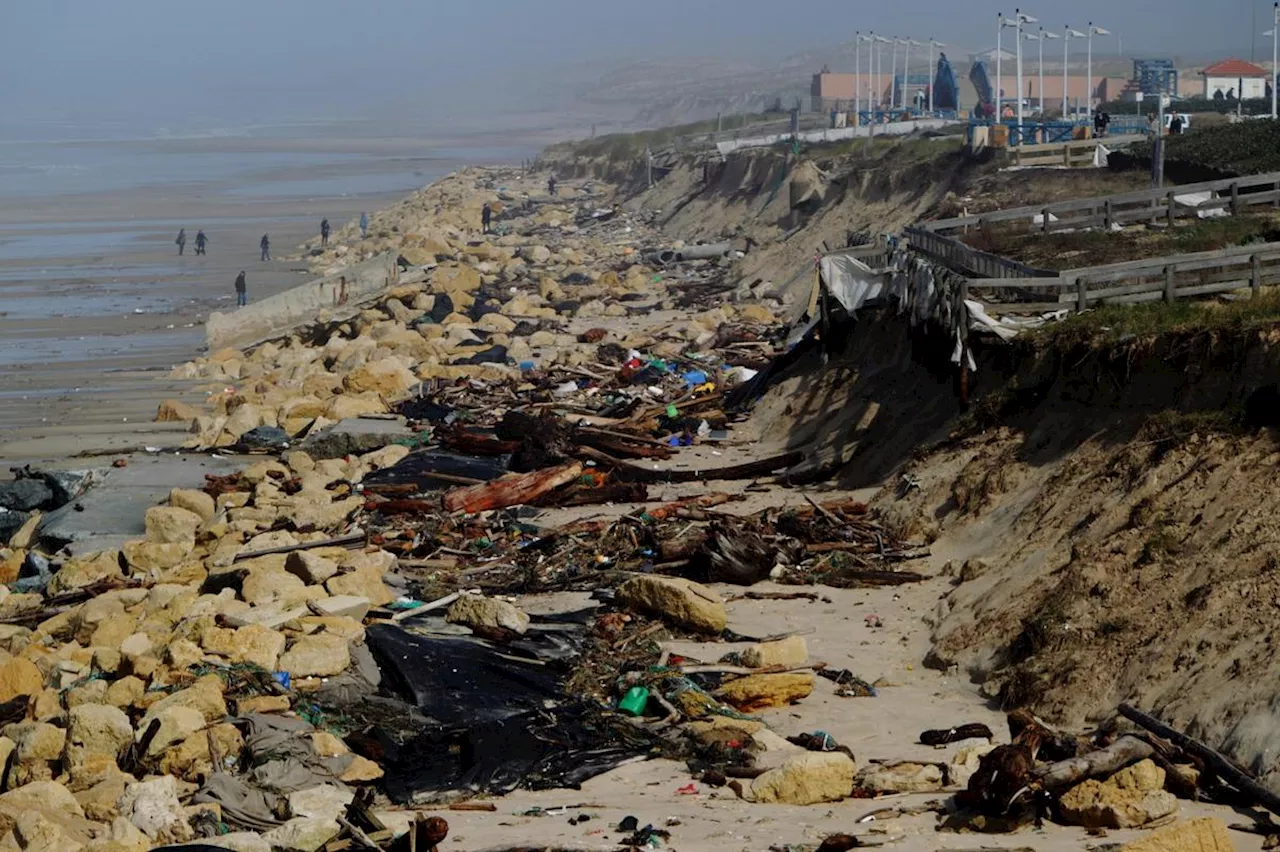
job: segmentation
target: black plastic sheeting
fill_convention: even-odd
[[[389,685],[419,708],[425,715],[445,726],[474,724],[500,720],[534,709],[541,709],[562,699],[561,676],[546,665],[535,662],[523,662],[474,639],[463,637],[425,637],[388,625],[372,625],[367,632],[367,643]]]
[[[474,793],[505,793],[517,787],[532,789],[576,787],[586,780],[655,751],[661,742],[595,703],[571,697],[563,691],[563,662],[573,641],[567,631],[553,631],[542,637],[532,633],[518,642],[498,647],[467,637],[418,635],[389,624],[370,626],[366,640],[382,671],[384,686],[397,692],[434,722],[412,738],[398,739],[389,732],[366,732],[365,741],[377,752],[384,770],[384,789],[393,800],[402,804],[439,802]],[[546,664],[516,656],[545,650]]]
[[[364,477],[363,484],[367,486],[414,484],[422,491],[440,490],[455,487],[456,483],[433,478],[425,474],[434,473],[477,480],[490,481],[503,475],[508,471],[511,455],[488,458],[481,458],[436,451],[422,451],[412,453],[393,467],[380,469]]]

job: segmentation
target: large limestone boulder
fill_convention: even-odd
[[[749,797],[757,802],[802,805],[839,801],[849,796],[852,791],[856,765],[850,757],[842,752],[808,752],[788,759],[780,767],[769,770],[752,781],[749,790]]]
[[[527,614],[512,604],[495,598],[484,597],[479,595],[464,595],[452,604],[446,614],[446,621],[471,627],[499,627],[508,629],[523,635],[528,629],[530,618]]]
[[[786,673],[782,674],[759,674],[739,678],[724,684],[714,695],[743,712],[753,712],[761,709],[786,706],[807,697],[813,690],[815,676],[811,673]]]
[[[1176,812],[1178,808],[1177,798],[1163,789],[1165,778],[1165,772],[1148,759],[1120,771],[1104,782],[1089,779],[1067,791],[1059,800],[1060,813],[1067,822],[1087,827],[1106,828],[1132,828],[1139,827]]]
[[[350,664],[350,655],[347,641],[341,637],[322,634],[312,636],[305,636],[298,639],[279,659],[280,670],[288,672],[294,677],[326,677],[341,674]]]
[[[726,626],[727,615],[723,601],[709,588],[701,584],[681,578],[653,576],[646,575],[632,578],[621,585],[617,592],[617,601],[621,606],[661,618],[674,624],[704,633],[721,633]]]
[[[205,492],[188,489],[172,489],[169,498],[169,504],[174,507],[182,509],[197,515],[205,522],[213,520],[216,510],[214,498]]]
[[[121,579],[123,575],[120,565],[120,553],[116,551],[105,551],[88,556],[72,559],[65,563],[50,582],[49,590],[52,595],[84,588],[108,580]]]
[[[779,666],[785,668],[795,668],[803,666],[808,661],[808,652],[806,640],[801,636],[792,636],[781,640],[759,643],[744,650],[741,655],[743,665],[752,668],[761,668]]]
[[[69,756],[75,752],[103,754],[114,757],[134,739],[134,732],[127,714],[117,707],[101,704],[84,704],[70,709],[68,713],[67,750]]]
[[[201,415],[201,411],[193,406],[174,399],[162,401],[158,407],[154,422],[189,422]]]
[[[205,520],[200,515],[182,508],[171,506],[156,506],[147,510],[145,517],[146,541],[162,544],[194,544],[196,533]]]
[[[936,792],[945,786],[942,767],[931,763],[925,764],[910,762],[903,762],[890,765],[876,765],[868,767],[858,774],[856,784],[859,789],[880,794]]]
[[[417,377],[398,358],[388,358],[366,364],[348,374],[342,382],[347,392],[355,394],[370,392],[386,397],[396,397],[406,392],[418,382]]]
[[[15,657],[0,665],[0,702],[8,701],[20,695],[34,696],[44,690],[44,680],[40,669],[27,658]]]

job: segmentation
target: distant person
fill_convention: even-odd
[[[1184,129],[1185,123],[1183,117],[1174,111],[1170,121],[1170,135],[1181,135]]]
[[[1150,111],[1147,117],[1149,132],[1150,135],[1160,135],[1161,129],[1158,124],[1157,114]]]
[[[247,305],[246,273],[242,269],[235,280],[234,286],[237,297],[237,305],[242,307]]]
[[[178,247],[179,256],[182,256],[184,252],[186,241],[185,228],[181,228],[175,240],[175,243]]]
[[[557,180],[554,174],[549,177],[548,184],[548,190],[550,195],[556,195]]]
[[[492,214],[492,210],[489,204],[487,203],[483,206],[481,215],[482,221],[482,233],[486,234],[490,233],[490,229]]]
[[[261,257],[261,262],[266,262],[271,260],[270,253],[270,246],[269,235],[264,233],[260,241]]]
[[[360,218],[360,222],[359,222],[362,234],[362,238],[366,238],[369,222],[368,217],[366,212],[362,212]]]
[[[328,219],[326,218],[322,220],[321,226],[322,248],[327,247],[330,234],[330,225]]]
[[[195,253],[198,255],[206,255],[206,250],[207,238],[203,231],[199,229],[195,239]]]

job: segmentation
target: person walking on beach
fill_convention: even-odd
[[[360,226],[362,234],[362,238],[367,238],[367,233],[369,220],[366,212],[362,212],[360,218]]]
[[[489,204],[487,203],[483,206],[481,215],[482,221],[482,233],[486,234],[490,233],[490,229],[492,214],[492,210]]]
[[[327,247],[330,234],[330,225],[328,219],[326,218],[322,220],[321,226],[322,248]]]
[[[261,262],[266,262],[271,260],[270,253],[270,246],[269,235],[264,233],[260,241],[261,257]]]
[[[237,297],[237,305],[242,307],[247,305],[246,273],[242,270],[235,279],[234,286]]]
[[[556,195],[556,187],[557,183],[556,178],[554,174],[549,177],[548,184],[548,188],[549,194],[553,196]]]
[[[183,255],[186,242],[185,228],[181,228],[175,240],[175,243],[178,247],[178,251],[179,257]]]
[[[206,255],[206,250],[207,238],[203,231],[199,229],[195,239],[195,253],[198,255]]]

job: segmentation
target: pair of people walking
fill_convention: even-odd
[[[195,255],[206,255],[207,238],[203,230],[199,230],[195,239]],[[185,232],[185,228],[181,228],[174,242],[178,247],[178,253],[180,257],[184,254],[185,247],[187,240]]]

